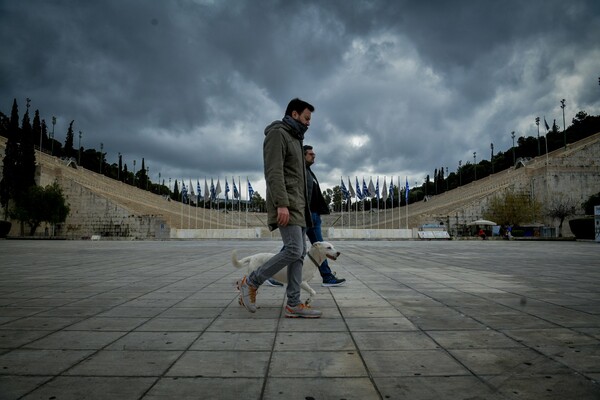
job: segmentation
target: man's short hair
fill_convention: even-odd
[[[303,147],[304,151],[304,155],[306,155],[308,151],[313,149],[313,146],[309,145],[304,145]]]
[[[314,106],[298,98],[293,98],[289,103],[285,112],[285,115],[287,115],[291,116],[293,111],[295,111],[299,114],[301,114],[307,108],[310,112],[314,112]]]

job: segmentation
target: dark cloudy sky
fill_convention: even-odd
[[[478,160],[490,158],[490,142],[497,151],[507,151],[512,146],[511,130],[519,136],[536,136],[535,116],[562,124],[561,99],[565,98],[567,125],[580,109],[594,115],[600,114],[600,0],[513,0],[417,1],[163,0],[0,0],[0,110],[8,115],[15,97],[23,114],[27,96],[49,124],[53,115],[57,117],[56,138],[63,142],[69,121],[75,120],[75,131],[83,131],[82,146],[99,149],[102,141],[108,162],[116,162],[119,151],[130,169],[144,157],[153,181],[163,178],[187,179],[247,176],[264,196],[262,146],[264,126],[281,117],[290,98],[301,97],[317,107],[305,142],[315,146],[318,161],[314,169],[325,187],[339,184],[339,177],[408,176],[409,182],[421,181],[437,167],[444,166],[455,172],[459,160],[473,162],[474,150]]]

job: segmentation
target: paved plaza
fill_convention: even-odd
[[[312,320],[283,318],[285,289],[262,286],[258,293],[256,314],[251,314],[238,304],[234,282],[242,275],[230,264],[231,250],[237,248],[240,256],[279,249],[280,241],[40,241],[2,240],[0,246],[0,399],[317,399],[600,399],[600,244],[589,242],[498,241],[341,241],[334,243],[343,254],[331,268],[348,281],[346,287],[324,288],[316,277],[310,284],[318,293],[313,306],[324,311],[324,318]]]

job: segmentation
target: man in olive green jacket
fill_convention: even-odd
[[[285,313],[286,317],[319,318],[322,313],[306,306],[300,301],[300,284],[302,280],[302,268],[306,247],[305,235],[307,227],[312,226],[306,182],[303,146],[304,135],[309,126],[314,107],[308,103],[299,99],[293,99],[288,105],[283,120],[274,122],[266,127],[263,147],[264,169],[267,188],[266,197],[268,220],[270,230],[279,229],[282,237],[284,247],[280,252],[248,276],[244,276],[238,286],[240,293],[240,301],[249,312],[256,312],[256,294],[258,287],[283,268],[288,267],[287,303]]]

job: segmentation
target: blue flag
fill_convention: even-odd
[[[236,186],[235,179],[233,179],[233,194],[234,198],[239,199],[239,194],[238,190]]]
[[[363,192],[362,194],[360,187],[360,184],[357,177],[356,178],[356,194],[358,199],[361,200],[364,198]]]
[[[225,198],[227,202],[228,199],[228,194],[230,191],[230,190],[227,179],[226,178],[225,187]]]
[[[341,189],[344,200],[348,200],[350,198],[350,194],[345,185],[342,178],[341,179]]]
[[[202,196],[201,191],[201,187],[199,183],[199,180],[197,180],[197,200],[198,198],[197,202],[199,202],[199,200]]]
[[[380,199],[379,182],[379,178],[377,177],[375,192],[377,199],[378,200]]]
[[[363,197],[371,197],[371,195],[368,188],[366,183],[363,177],[363,189],[362,194],[363,192]]]
[[[252,198],[254,193],[254,189],[253,189],[251,184],[249,180],[247,181],[248,183],[248,191],[250,200]]]
[[[407,179],[406,178],[405,194],[405,198],[406,204],[408,204],[409,194],[409,184]]]
[[[393,185],[393,178],[392,176],[389,188],[389,196],[391,199],[393,203],[394,196]]]
[[[216,199],[216,193],[213,178],[211,178],[210,196],[213,201]]]
[[[188,192],[186,187],[182,179],[182,192],[181,190],[182,198],[182,202],[185,203],[187,202],[187,192]]]

